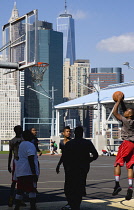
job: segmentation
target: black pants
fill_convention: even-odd
[[[72,209],[73,210],[78,210],[80,209],[80,205],[82,200],[82,196],[85,191],[86,180],[87,174],[89,170],[89,168],[87,167],[85,168],[66,168],[65,171],[65,181],[64,190],[67,200],[70,205]]]

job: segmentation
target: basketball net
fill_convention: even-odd
[[[47,67],[50,65],[48,63],[38,62],[37,63],[31,66],[29,66],[29,70],[31,71],[32,78],[34,82],[39,82],[43,81],[43,76],[45,72],[47,69]]]

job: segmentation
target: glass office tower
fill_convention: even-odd
[[[50,137],[51,133],[50,131],[51,129],[52,107],[52,102],[49,98],[45,97],[44,96],[34,92],[27,88],[28,84],[29,85],[34,89],[46,95],[47,95],[48,92],[48,95],[52,96],[52,85],[54,88],[54,105],[56,105],[63,102],[63,34],[60,32],[55,31],[50,28],[48,28],[44,27],[44,23],[42,20],[42,27],[38,27],[38,61],[41,62],[49,63],[49,66],[45,73],[44,72],[43,80],[40,85],[44,88],[43,89],[36,83],[32,81],[31,72],[29,71],[25,71],[25,97],[24,112],[25,118],[29,118],[29,125],[27,124],[25,128],[29,128],[33,126],[37,128],[38,132],[38,137],[39,137],[43,138]],[[31,118],[39,118],[39,124],[36,124],[37,120]]]
[[[75,34],[74,23],[74,19],[73,19],[71,14],[67,14],[65,9],[65,14],[60,14],[58,18],[57,19],[57,31],[62,32],[63,34],[63,63],[67,57],[68,59],[69,57],[70,61],[71,66],[74,62],[75,60]]]

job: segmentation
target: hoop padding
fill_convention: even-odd
[[[48,63],[40,62],[37,63],[31,66],[29,66],[29,70],[31,71],[32,78],[34,82],[39,82],[43,81],[43,76],[45,72],[47,69],[47,67],[50,65]]]

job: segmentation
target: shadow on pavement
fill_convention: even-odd
[[[45,192],[41,192],[37,193],[37,203],[48,202],[66,201],[66,198],[65,198],[63,189],[59,189],[57,190],[53,190]],[[8,204],[8,200],[10,191],[10,188],[9,187],[1,186],[0,187],[0,206],[6,205]],[[28,196],[26,193],[24,196],[24,200],[25,202],[29,202]]]

